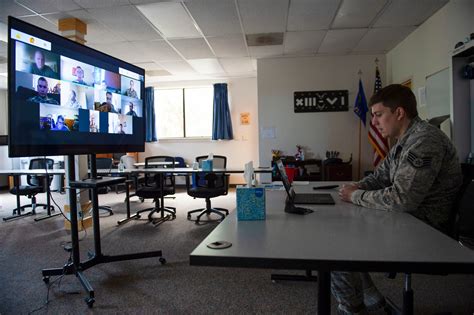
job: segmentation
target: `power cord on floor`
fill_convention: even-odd
[[[60,286],[62,278],[66,275],[66,266],[72,263],[72,251],[71,249],[69,257],[63,269],[63,274],[62,274],[52,281],[48,282],[47,285],[47,290],[46,299],[44,303],[44,304],[39,307],[28,312],[28,314],[32,314],[39,311],[48,306],[50,301],[49,299],[50,291],[54,284],[58,283],[58,287],[60,290]],[[80,292],[78,292],[73,292],[70,294],[76,294]],[[65,292],[68,293],[70,292]]]

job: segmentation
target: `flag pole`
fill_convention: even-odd
[[[361,119],[359,119],[358,138],[358,157],[357,176],[357,180],[360,180],[361,176],[360,174],[361,170],[361,135],[362,123]],[[361,79],[362,73],[363,72],[359,69],[358,73],[359,77],[360,81]]]

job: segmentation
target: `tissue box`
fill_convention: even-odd
[[[201,166],[203,171],[212,171],[213,169],[213,160],[212,160],[207,159],[202,161],[202,165]]]
[[[237,197],[237,214],[238,220],[265,220],[265,188],[259,188],[237,187],[236,191]]]

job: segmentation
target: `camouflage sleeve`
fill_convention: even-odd
[[[390,156],[387,156],[382,162],[376,169],[374,173],[367,176],[360,180],[357,184],[360,189],[367,190],[374,190],[381,189],[390,185]]]
[[[394,175],[393,184],[385,188],[371,191],[359,189],[354,192],[351,197],[351,202],[365,207],[391,211],[406,211],[408,212],[416,210],[427,194],[433,183],[440,169],[445,153],[445,148],[439,142],[423,137],[405,145],[400,157],[400,163],[396,172]]]

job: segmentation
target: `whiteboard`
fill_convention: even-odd
[[[431,118],[450,114],[450,100],[449,75],[449,67],[432,74],[426,77],[426,100],[428,111],[428,117],[426,118]]]

